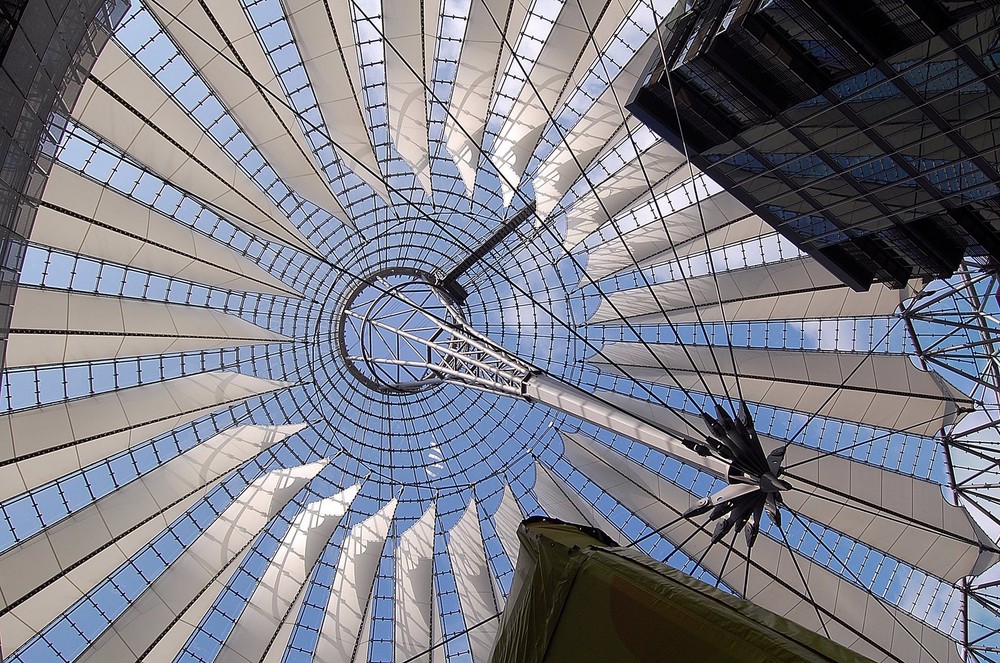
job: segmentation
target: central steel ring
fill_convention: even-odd
[[[430,369],[439,359],[432,347],[434,343],[446,340],[447,332],[440,323],[455,321],[461,314],[458,304],[432,274],[411,268],[398,268],[384,270],[363,278],[347,298],[337,318],[336,340],[349,373],[366,386],[381,393],[409,394],[435,387],[437,383],[424,381]]]

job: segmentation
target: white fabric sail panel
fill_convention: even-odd
[[[995,548],[973,523],[965,509],[950,504],[944,499],[940,485],[835,455],[824,455],[819,451],[791,444],[786,454],[785,465],[803,463],[783,474],[793,485],[796,490],[784,492],[783,498],[789,508],[910,565],[951,583],[985,569],[978,563],[997,559],[993,550],[983,551],[981,544]]]
[[[965,510],[951,504],[943,497],[941,485],[858,461],[792,443],[787,446],[784,465],[791,468],[781,475],[792,483],[794,490],[784,493],[785,503],[793,510],[908,564],[950,582],[969,575],[978,575],[995,557],[994,546],[971,520]],[[596,395],[635,415],[668,430],[697,439],[703,436],[704,425],[699,416],[612,392],[598,391]],[[765,453],[785,444],[782,440],[759,435]],[[670,453],[652,441],[647,445]]]
[[[373,603],[370,599],[369,601],[362,620],[362,629],[357,643],[355,647],[354,663],[368,663],[370,660],[371,634]]]
[[[154,644],[148,649],[148,653],[140,660],[149,661],[167,661],[175,658],[196,631],[199,625],[225,590],[227,585],[250,554],[251,549],[247,547],[227,562],[216,575],[187,606]]]
[[[277,631],[273,640],[270,644],[264,655],[260,658],[260,663],[281,663],[287,650],[291,640],[291,636],[296,624],[306,593],[305,588],[296,598],[289,610],[287,619],[282,622]]]
[[[539,504],[548,516],[568,523],[592,526],[602,531],[614,540],[625,543],[626,539],[618,528],[562,478],[539,461],[535,461],[535,482],[532,490]]]
[[[47,179],[42,201],[59,209],[42,204],[37,210],[30,240],[35,243],[193,282],[219,288],[297,297],[302,296],[251,261],[230,248],[161,213],[59,164],[55,164]]]
[[[356,484],[332,497],[311,503],[295,517],[244,609],[215,659],[220,662],[235,662],[258,663],[261,659],[296,599],[302,591],[312,569],[337,526],[360,490],[360,485]]]
[[[432,644],[432,627],[434,595],[433,586],[433,560],[436,513],[433,503],[416,522],[400,536],[395,552],[394,661],[412,661],[416,663],[431,663],[431,654],[428,650]]]
[[[892,315],[903,301],[913,296],[914,292],[909,286],[895,291],[877,283],[866,292],[855,292],[846,286],[812,258],[806,257],[730,271],[676,280],[647,287],[639,287],[613,293],[601,301],[588,324],[613,323],[626,319],[635,325],[668,321],[677,323],[709,322],[822,318],[824,319]],[[719,307],[720,292],[724,307]]]
[[[645,24],[647,17],[651,22],[652,16],[646,9],[650,3],[645,0],[579,0],[577,2],[565,4],[583,4],[585,21],[590,25],[592,36],[583,47],[580,57],[574,68],[564,70],[565,86],[552,108],[559,109],[568,104],[581,84],[595,68],[603,73],[603,67],[598,61],[599,54],[607,52],[612,39],[629,28],[625,20],[630,14],[641,24]],[[673,0],[651,0],[661,17]],[[576,13],[570,14],[579,21],[579,7]],[[644,12],[639,15],[632,12]]]
[[[487,561],[477,507],[474,499],[470,499],[469,504],[462,516],[449,533],[447,549],[453,572],[462,613],[467,628],[482,622],[486,622],[468,633],[472,659],[473,663],[485,662],[489,660],[499,623],[499,605],[496,597],[493,576]]]
[[[280,625],[272,641],[263,655],[260,659],[260,663],[279,663],[283,660],[291,639],[306,594],[306,590],[304,587],[302,592],[298,595],[288,611],[287,617]]]
[[[523,27],[530,3],[525,0],[475,0],[471,5],[464,39],[456,70],[454,85],[444,132],[447,149],[456,164],[468,193],[474,188],[487,116],[497,78],[503,74]]]
[[[334,663],[367,660],[368,651],[359,651],[357,646],[364,634],[365,619],[380,561],[397,502],[394,498],[374,515],[352,527],[342,546],[315,654],[315,660]]]
[[[169,526],[179,501],[190,504],[194,495],[202,495],[211,484],[270,446],[303,429],[304,425],[283,426],[241,426],[219,433],[115,491],[79,510],[0,555],[0,571],[5,579],[0,594],[3,609],[17,603],[13,611],[17,621],[27,626],[43,627],[101,579],[109,574],[145,541],[133,538],[126,549],[118,542],[130,536],[134,528],[154,523],[145,540]],[[75,572],[83,564],[82,574]],[[78,584],[84,578],[92,582]],[[41,596],[30,595],[41,591]]]
[[[282,622],[272,642],[264,655],[260,660],[260,663],[282,663],[298,619],[306,593],[304,589],[298,596],[288,611],[288,616],[286,620]]]
[[[444,619],[441,613],[441,604],[436,583],[432,585],[431,616],[431,640],[435,645],[443,643],[444,635],[445,631],[444,626]],[[439,647],[430,652],[430,659],[429,663],[438,663],[446,658],[444,655],[443,647]]]
[[[619,106],[616,98],[624,104],[639,83],[639,77],[657,48],[656,39],[645,41],[607,89],[598,98],[593,105],[543,161],[533,176],[537,215],[544,220],[575,181],[580,179],[592,161],[625,122],[628,113]]]
[[[267,380],[231,372],[207,372],[93,395],[17,411],[0,417],[0,464],[0,496],[2,500],[34,488],[150,439],[220,408],[229,406],[245,399],[287,387],[293,383]]]
[[[688,210],[698,217],[698,234],[675,248],[661,245],[657,247],[657,253],[639,263],[643,266],[650,266],[700,253],[704,253],[711,249],[731,245],[773,233],[773,228],[756,215],[750,215],[724,224],[706,219],[707,234],[701,233],[701,219],[696,210]],[[671,230],[671,236],[676,238],[676,232]],[[684,221],[685,226],[690,222]]]
[[[628,3],[617,0],[574,0],[564,4],[529,74],[529,82],[524,85],[511,110],[504,119],[492,149],[491,159],[499,172],[504,205],[509,207],[517,186],[544,127],[556,113],[557,102],[566,89],[576,89],[580,75],[567,76],[568,72],[586,72],[611,35],[619,26],[626,13]],[[514,73],[522,75],[520,68],[515,66]],[[591,30],[595,35],[590,40]]]
[[[517,534],[517,530],[520,524],[525,517],[518,502],[509,485],[505,483],[502,493],[501,500],[493,516],[493,520],[496,532],[502,546],[512,566],[516,568],[520,546]]]
[[[698,204],[693,199],[689,185],[682,185],[663,194],[640,201],[618,217],[623,219],[626,214],[634,214],[640,226],[621,234],[609,229],[598,234],[604,241],[589,251],[586,271],[590,278],[597,280],[622,270],[633,270],[637,263],[641,266],[665,263],[696,253],[706,252],[707,247],[717,247],[735,243],[771,232],[771,228],[727,192],[704,197]]]
[[[557,483],[553,474],[541,462],[536,460],[534,465],[535,479],[532,491],[538,503],[548,517],[555,518],[569,523],[584,524],[593,524],[593,519],[586,514],[585,509],[578,507],[576,503],[570,496],[572,489],[565,489],[565,482]]]
[[[352,2],[345,0],[334,2],[319,2],[315,0],[282,0],[282,4],[325,125],[325,129],[341,157],[344,164],[367,183],[385,200],[389,199],[365,116],[363,84],[351,9]]]
[[[77,563],[106,542],[112,541],[149,517],[158,513],[191,491],[225,474],[273,444],[301,430],[305,425],[278,427],[241,426],[218,434],[157,467],[151,471],[45,529],[0,556],[0,566],[6,579],[0,592],[5,606],[18,600],[33,588]]]
[[[390,135],[397,150],[414,172],[426,192],[430,195],[432,190],[429,152],[427,90],[433,88],[433,70],[442,0],[411,0],[407,2],[383,2],[382,31],[385,42],[386,99],[387,103]]]
[[[149,8],[198,72],[207,83],[284,183],[307,199],[342,220],[349,222],[350,218],[331,191],[327,179],[318,163],[255,32],[238,0],[214,0],[211,4],[190,0],[159,0],[150,4]]]
[[[733,349],[743,396],[747,401],[926,436],[933,436],[943,427],[956,423],[964,413],[958,409],[972,406],[972,400],[931,372],[920,370],[904,355],[835,351],[810,351],[737,347]],[[715,348],[715,361],[709,346],[665,344],[650,345],[648,350],[640,344],[614,343],[603,348],[604,357],[593,357],[588,361],[604,370],[621,375],[624,368],[632,378],[698,391],[704,389],[703,379],[714,394],[738,393],[729,351],[724,347]],[[716,360],[721,367],[721,376],[715,366]]]
[[[314,255],[318,255],[315,250],[275,204],[194,119],[112,40],[105,46],[80,94],[72,113],[74,118],[149,168],[163,179],[207,202],[240,228],[253,235],[282,242]]]
[[[182,515],[209,492],[223,477],[219,478],[194,491],[165,510],[159,516],[128,532],[98,554],[72,569],[68,569],[39,591],[26,597],[23,602],[10,611],[0,615],[0,630],[3,634],[4,646],[13,651],[33,637],[67,608],[72,605],[124,563],[164,530],[166,526]]]
[[[757,539],[751,552],[746,598],[765,608],[825,635],[812,601],[817,605],[832,639],[876,661],[890,660],[918,663],[960,661],[955,643],[940,632],[837,575],[803,555],[762,534]],[[683,489],[595,440],[579,435],[563,434],[565,459],[603,488],[624,506],[652,527],[675,520],[696,498]],[[743,588],[747,551],[743,538],[738,536],[728,556],[729,543],[709,547],[711,530],[686,519],[681,519],[662,534],[691,558],[699,559],[706,550],[701,566],[739,592]],[[804,587],[796,569],[796,562],[808,584]]]
[[[8,368],[170,353],[289,341],[288,337],[266,330],[240,318],[211,309],[177,304],[27,287],[18,290],[5,362]]]
[[[151,585],[97,638],[77,660],[98,662],[136,660],[156,645],[159,639],[176,625],[181,631],[193,630],[203,614],[190,615],[197,608],[209,608],[212,602],[189,607],[203,590],[210,588],[200,596],[210,599],[225,583],[214,580],[247,552],[246,546],[260,533],[270,519],[280,511],[292,497],[321,471],[328,462],[320,461],[295,468],[275,470],[253,481]]]
[[[214,578],[210,584],[179,617],[177,621],[152,648],[144,660],[155,661],[171,659],[184,648],[218,599],[249,553],[249,549],[233,558],[219,574]]]
[[[598,229],[643,197],[670,189],[689,178],[691,171],[687,168],[682,154],[661,139],[642,151],[601,182],[592,182],[593,186],[567,209],[567,235],[564,243],[567,248],[573,248]]]

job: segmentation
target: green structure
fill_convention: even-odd
[[[635,549],[620,547],[601,531],[535,516],[524,521],[518,529],[521,551],[509,600],[502,619],[491,663],[532,663],[570,661],[658,662],[667,660],[758,663],[805,661],[828,662],[862,662],[870,660],[808,629],[748,601],[733,596],[655,560]]]

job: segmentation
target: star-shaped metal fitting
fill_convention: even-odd
[[[716,405],[716,417],[701,413],[712,434],[705,436],[705,443],[684,440],[684,444],[703,456],[714,455],[730,464],[727,478],[729,485],[717,492],[700,500],[685,511],[684,516],[690,518],[710,512],[709,521],[720,520],[715,527],[711,540],[712,544],[717,543],[732,530],[743,531],[748,548],[752,546],[759,532],[762,513],[766,511],[773,522],[780,527],[781,523],[779,507],[782,503],[781,491],[792,489],[791,485],[780,478],[785,448],[779,447],[765,455],[746,404],[741,402],[738,415],[735,419],[720,406]]]

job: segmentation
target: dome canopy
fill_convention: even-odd
[[[533,513],[598,526],[610,536],[881,661],[957,661],[997,652],[1000,623],[990,567],[997,558],[995,315],[998,309],[996,276],[973,258],[950,281],[854,292],[797,249],[623,109],[683,3],[666,0],[344,0],[133,0],[84,79],[74,104],[53,116],[50,130],[59,143],[35,212],[7,341],[0,432],[0,628],[4,660],[226,660],[487,661],[517,561],[517,523]],[[734,485],[734,474],[757,481],[756,511],[724,530],[688,509]],[[740,425],[753,440],[752,473],[719,442]]]

